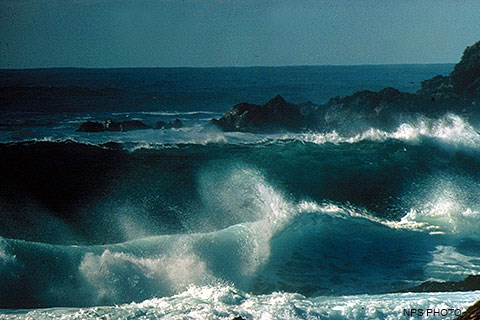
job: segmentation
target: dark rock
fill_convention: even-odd
[[[155,127],[157,129],[164,129],[167,124],[166,122],[159,120],[161,121],[157,121]]]
[[[176,129],[181,128],[185,125],[183,123],[180,119],[176,118],[178,119],[174,119],[174,120],[169,122],[166,126],[168,128],[174,128]]]
[[[429,98],[410,93],[405,93],[393,88],[388,87],[378,92],[366,91],[362,91],[343,98],[337,97],[331,99],[322,107],[325,111],[323,115],[323,123],[320,124],[324,129],[335,130],[343,134],[350,134],[358,130],[362,131],[372,127],[389,130],[397,126],[402,113],[418,112],[429,108],[432,104]]]
[[[81,124],[79,128],[75,131],[80,132],[100,132],[105,131],[105,127],[102,123],[98,122],[87,121],[87,122]]]
[[[133,120],[118,122],[111,120],[106,120],[105,124],[98,122],[93,122],[89,121],[81,124],[79,128],[75,131],[82,132],[92,132],[113,131],[128,131],[135,130],[150,129],[151,127],[138,120]]]
[[[452,112],[479,118],[479,112],[475,107],[480,99],[480,41],[466,49],[461,60],[456,66],[450,77],[439,75],[421,83],[421,88],[415,93],[405,93],[393,88],[386,88],[378,92],[362,91],[343,98],[337,97],[331,99],[319,109],[324,110],[322,127],[342,131],[347,131],[354,127],[361,130],[373,126],[383,129],[390,129],[398,125],[400,119],[419,113],[431,116],[438,116],[447,112]]]
[[[107,120],[105,123],[105,130],[108,131],[122,131],[122,127],[121,127],[120,123],[116,122],[112,120]]]
[[[477,301],[476,303],[471,306],[464,312],[458,317],[457,316],[456,320],[476,320],[480,319],[480,301]]]
[[[451,84],[451,78],[448,76],[437,75],[431,79],[422,81],[421,84],[421,89],[417,93],[421,95],[429,96],[441,94],[449,94],[453,93],[453,87]]]
[[[451,79],[454,92],[458,94],[463,95],[470,98],[475,97],[480,97],[480,41],[466,48],[464,52],[461,60],[455,67],[451,75]]]
[[[302,114],[299,106],[287,102],[279,95],[278,95],[263,105],[244,103],[237,104],[228,111],[219,119],[212,119],[212,123],[220,128],[224,131],[263,132],[288,131],[296,131],[300,130],[306,125],[305,118]]]
[[[138,120],[130,120],[128,121],[117,122],[111,121],[107,121],[106,126],[106,130],[109,131],[127,131],[138,130],[149,129],[153,128],[149,126]]]
[[[184,127],[184,125],[182,121],[181,120],[177,118],[167,123],[161,120],[156,123],[156,128],[159,129],[176,129]]]
[[[393,105],[405,104],[404,102],[415,99],[415,95],[408,93],[404,93],[394,88],[388,87],[378,92],[366,91],[362,91],[346,97],[342,99],[338,97],[330,100],[327,104],[327,106],[337,108],[349,108],[350,110],[361,111],[368,111],[377,114],[381,113],[384,109],[389,108]]]
[[[468,291],[473,291],[480,290],[480,275],[471,275],[465,279],[457,282],[453,281],[440,282],[434,281],[428,281],[424,282],[417,286],[400,291],[401,292],[445,292]]]
[[[125,131],[134,130],[151,129],[152,127],[143,123],[143,122],[137,120],[133,120],[131,121],[127,121],[121,122],[121,124],[124,132]]]
[[[466,48],[460,62],[456,64],[450,76],[443,76],[439,75],[431,79],[423,81],[421,85],[421,89],[417,92],[419,95],[430,96],[431,100],[438,104],[442,104],[445,106],[454,104],[458,107],[471,105],[473,101],[480,98],[480,41]]]

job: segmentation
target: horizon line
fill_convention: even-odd
[[[238,66],[116,66],[106,67],[62,66],[32,67],[0,67],[0,70],[5,71],[27,70],[68,69],[141,69],[227,69],[270,68],[293,68],[316,67],[354,67],[377,66],[390,66],[413,65],[454,65],[459,62],[429,62],[427,63],[383,63],[361,64],[327,64],[323,65],[319,64],[306,65],[274,65],[270,66],[266,65]]]

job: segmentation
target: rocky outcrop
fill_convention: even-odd
[[[457,316],[456,320],[476,320],[480,319],[480,301],[477,301],[476,303],[471,306],[464,312],[458,317]]]
[[[212,119],[212,123],[225,131],[261,132],[272,132],[285,130],[290,131],[297,131],[303,128],[306,123],[306,119],[301,113],[300,107],[291,103],[286,102],[279,94],[263,105],[259,105],[247,103],[241,103],[234,106],[219,119]]]
[[[100,132],[109,131],[113,132],[122,131],[127,131],[149,129],[155,128],[156,129],[174,129],[181,128],[184,126],[183,122],[179,119],[175,119],[167,123],[162,121],[158,121],[155,127],[149,126],[138,120],[121,121],[119,122],[111,120],[108,120],[104,122],[97,122],[89,121],[82,123],[76,131],[79,132]]]
[[[471,275],[466,278],[462,281],[454,282],[456,281],[448,281],[444,282],[430,281],[425,282],[417,286],[404,290],[399,292],[447,292],[470,291],[475,291],[480,290],[480,275]],[[458,317],[455,319],[460,320],[476,320],[480,319],[480,301],[478,301],[471,306]]]
[[[417,286],[407,289],[400,291],[403,292],[445,292],[468,291],[473,291],[480,290],[480,275],[471,275],[461,281],[456,282],[454,281],[439,282],[437,281],[428,281],[424,282]]]
[[[105,131],[105,127],[103,123],[97,122],[88,121],[83,123],[82,123],[78,129],[75,131],[80,132],[100,132]]]
[[[329,130],[334,129],[341,132],[349,131],[353,128],[360,130],[374,126],[383,129],[395,127],[401,119],[418,113],[430,116],[436,116],[449,112],[454,112],[480,119],[480,111],[476,108],[480,101],[480,41],[466,49],[461,60],[449,76],[437,76],[422,82],[420,90],[415,93],[405,93],[393,88],[385,88],[379,92],[367,91],[361,91],[349,96],[332,98],[326,104],[303,107],[286,102],[281,96],[277,96],[264,105],[258,105],[247,103],[236,104],[219,119],[212,119],[213,123],[225,131],[272,132],[273,131],[300,131],[304,129],[323,130]]]
[[[451,77],[447,76],[438,75],[430,79],[422,81],[420,90],[417,92],[419,95],[432,97],[435,101],[435,97],[440,97],[443,95],[454,95],[452,84],[451,86]],[[458,94],[454,96],[458,99]]]
[[[142,122],[138,120],[131,120],[127,121],[117,122],[110,120],[108,120],[105,124],[105,130],[108,131],[129,131],[136,130],[151,129],[152,127],[147,125]]]
[[[112,120],[108,120],[104,123],[100,122],[95,122],[89,121],[82,123],[76,131],[79,132],[93,132],[114,131],[127,131],[147,129],[153,128],[138,120],[133,120],[117,122]]]
[[[156,128],[159,129],[176,129],[184,127],[184,126],[183,122],[179,119],[178,118],[169,122],[159,121],[156,124]]]
[[[455,67],[451,75],[451,79],[453,90],[457,94],[465,96],[469,98],[480,97],[480,41],[465,49],[461,60]]]
[[[323,107],[325,114],[323,120],[322,127],[328,129],[334,129],[341,132],[348,132],[354,128],[361,130],[374,126],[383,129],[391,127],[395,127],[398,122],[399,113],[408,113],[413,111],[423,110],[429,107],[432,102],[427,98],[414,94],[401,92],[394,88],[388,87],[378,92],[366,91],[362,91],[343,98],[337,97],[330,99]]]

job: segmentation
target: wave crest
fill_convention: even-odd
[[[410,122],[401,123],[395,130],[389,131],[373,128],[351,136],[345,136],[340,134],[335,131],[324,133],[312,133],[293,135],[285,135],[281,139],[293,140],[310,143],[319,144],[332,143],[336,144],[343,143],[356,143],[366,141],[383,142],[390,139],[397,140],[414,144],[418,144],[427,139],[435,141],[456,147],[480,148],[480,136],[477,130],[463,118],[454,114],[448,114],[437,119],[428,118],[420,115],[417,119]]]

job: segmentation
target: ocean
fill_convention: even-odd
[[[480,219],[480,138],[478,124],[453,111],[439,116],[413,115],[388,132],[374,126],[345,133],[334,130],[266,134],[223,132],[209,123],[238,102],[263,103],[278,94],[294,104],[309,101],[320,105],[335,96],[345,96],[360,90],[378,90],[390,86],[409,93],[418,90],[422,80],[452,72],[453,64],[405,65],[225,68],[91,69],[0,70],[0,319],[232,319],[237,316],[246,319],[452,319],[480,298],[480,292],[410,293],[400,292],[426,281],[460,281],[469,275],[480,274],[480,238],[477,225]],[[139,120],[149,125],[179,118],[186,126],[175,129],[150,129],[122,132],[75,132],[83,121]]]

